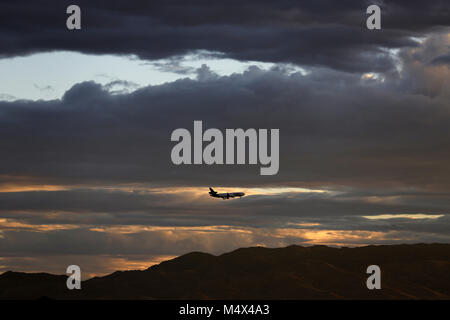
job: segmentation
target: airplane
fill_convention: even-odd
[[[222,198],[224,200],[236,197],[238,197],[240,198],[246,194],[242,192],[226,193],[218,193],[210,187],[209,190],[210,190],[209,195],[212,197]]]

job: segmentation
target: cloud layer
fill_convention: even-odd
[[[2,10],[0,14],[0,38],[2,45],[0,56],[25,55],[43,51],[68,50],[96,54],[124,54],[150,60],[180,56],[200,50],[212,52],[234,59],[290,63],[312,66],[324,66],[354,72],[366,71],[383,72],[394,68],[394,62],[387,49],[418,46],[410,37],[422,37],[431,30],[449,26],[449,6],[446,0],[420,1],[395,0],[382,5],[382,32],[369,32],[366,28],[366,8],[374,2],[357,0],[339,1],[322,0],[314,1],[244,1],[191,1],[188,6],[184,1],[135,1],[131,4],[126,1],[77,1],[82,11],[82,29],[73,33],[65,28],[66,8],[72,3],[68,1],[51,1],[29,2],[8,0],[2,2]]]
[[[448,191],[450,179],[448,167],[449,149],[448,129],[450,121],[448,110],[448,65],[427,65],[426,49],[428,44],[433,45],[432,37],[420,50],[400,52],[404,56],[401,73],[384,75],[382,79],[365,78],[361,76],[324,69],[312,69],[310,74],[290,73],[278,67],[268,71],[253,67],[241,74],[221,77],[213,73],[205,66],[198,70],[198,80],[184,79],[162,85],[145,87],[131,93],[115,94],[95,82],[79,83],[66,92],[61,100],[0,102],[1,118],[0,134],[8,139],[0,140],[0,146],[8,156],[1,159],[0,175],[14,179],[21,177],[37,178],[43,183],[63,184],[100,183],[144,183],[156,185],[288,185],[316,187],[343,185],[363,187],[411,187]],[[204,129],[211,128],[280,128],[280,172],[277,176],[256,177],[259,166],[174,166],[170,160],[171,148],[176,144],[170,141],[171,132],[177,128],[186,128],[192,132],[194,120],[202,120]]]

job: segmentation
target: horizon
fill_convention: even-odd
[[[410,243],[388,244],[374,244],[364,245],[364,244],[352,246],[345,246],[317,244],[305,244],[301,245],[297,244],[293,244],[281,247],[268,247],[259,245],[248,247],[241,247],[233,249],[229,251],[214,254],[214,253],[199,251],[192,251],[184,253],[178,256],[169,257],[150,265],[140,267],[142,268],[132,269],[133,268],[115,270],[110,273],[96,274],[88,274],[87,278],[85,274],[82,274],[81,279],[82,282],[95,278],[105,277],[117,272],[138,271],[144,271],[165,262],[173,260],[196,253],[205,254],[215,257],[219,257],[223,255],[227,255],[239,250],[254,249],[260,248],[265,249],[285,249],[291,247],[300,247],[304,248],[315,247],[324,247],[336,249],[351,249],[356,248],[379,247],[388,246],[386,247],[399,246],[407,246],[430,245],[449,245],[449,243],[444,243],[433,242],[429,243]],[[40,274],[44,274],[69,277],[68,274],[63,272],[58,274],[40,271],[27,271],[8,270],[0,272],[0,276],[6,273],[23,273],[33,275]]]

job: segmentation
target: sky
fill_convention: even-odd
[[[450,6],[448,1],[291,1],[191,1],[188,6],[184,1],[77,1],[82,13],[82,30],[66,30],[66,8],[72,1],[3,1],[0,9],[0,270],[63,273],[69,264],[80,265],[84,278],[127,269],[141,269],[193,250],[219,254],[243,247],[256,246],[279,247],[293,244],[347,246],[450,241]],[[280,167],[277,175],[260,176],[259,165],[174,165],[171,161],[171,132],[179,127],[192,131],[194,120],[202,120],[204,128],[278,128],[280,132]],[[366,6],[375,3],[381,7],[381,30],[366,29]],[[210,185],[220,192],[245,191],[244,198],[225,201],[207,196]]]

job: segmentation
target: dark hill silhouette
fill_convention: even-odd
[[[103,277],[96,277],[83,282],[82,289],[69,291],[66,287],[66,275],[59,276],[41,273],[35,274],[8,272],[0,275],[0,299],[36,299],[42,297],[61,299],[450,299],[450,244],[417,244],[413,245],[388,245],[353,248],[334,248],[323,246],[302,247],[296,246],[275,249],[258,247],[244,248],[217,256],[199,252],[193,252],[159,264],[142,271],[118,271]],[[366,286],[366,267],[373,264],[379,265],[382,273],[381,290],[368,290]]]

